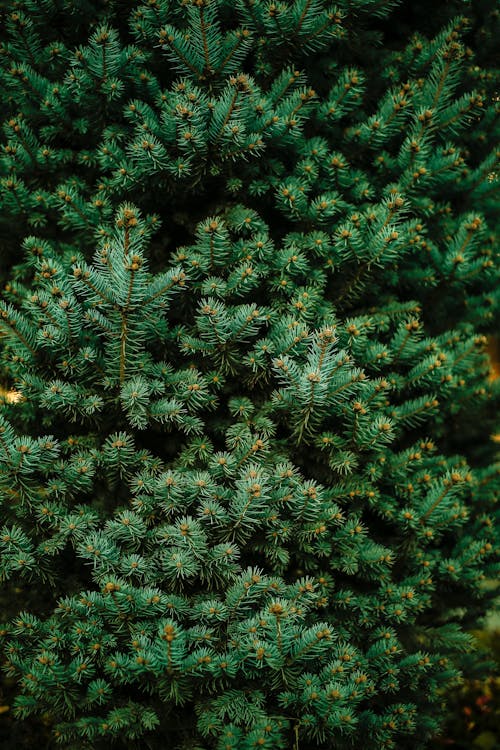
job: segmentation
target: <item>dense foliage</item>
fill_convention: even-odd
[[[438,729],[447,690],[482,664],[469,633],[490,606],[499,569],[498,509],[499,467],[491,439],[499,396],[485,350],[486,336],[498,322],[497,208],[498,116],[494,43],[500,15],[493,2],[426,4],[342,0],[334,7],[323,0],[202,0],[88,3],[20,0],[4,10],[0,81],[8,113],[3,125],[0,235],[8,269],[0,307],[1,356],[5,380],[23,394],[22,402],[4,405],[0,419],[1,576],[6,588],[28,581],[37,593],[2,628],[7,674],[18,682],[17,717],[46,717],[56,742],[67,748],[135,747],[218,750],[345,748],[423,748]]]

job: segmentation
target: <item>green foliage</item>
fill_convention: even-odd
[[[0,193],[5,256],[25,252],[11,270],[0,303],[1,364],[7,380],[23,394],[21,403],[4,405],[0,417],[1,578],[7,592],[34,586],[40,593],[1,628],[8,680],[18,682],[15,717],[45,717],[54,741],[67,748],[160,748],[219,750],[343,748],[424,748],[440,726],[445,693],[481,662],[469,633],[496,595],[484,582],[499,576],[498,462],[491,439],[499,393],[484,346],[498,318],[498,273],[494,254],[497,213],[495,74],[483,60],[499,16],[488,3],[449,5],[433,20],[406,18],[399,3],[362,0],[331,6],[322,0],[275,3],[215,1],[81,4],[21,1],[5,13],[0,82],[6,98]]]
[[[453,710],[440,736],[432,747],[439,748],[445,746],[453,747],[459,750],[468,750],[473,747],[479,750],[494,750],[498,747],[500,739],[500,717],[499,702],[500,680],[498,674],[499,656],[500,658],[499,641],[500,634],[497,628],[491,628],[491,623],[489,628],[476,634],[482,646],[492,651],[495,659],[495,664],[490,667],[490,673],[486,679],[482,679],[471,670],[466,681],[451,695]]]

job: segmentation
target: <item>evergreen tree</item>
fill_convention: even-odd
[[[0,81],[6,104],[1,160],[1,236],[7,279],[0,303],[1,358],[5,379],[22,393],[22,402],[4,405],[0,417],[1,576],[7,591],[23,582],[38,592],[1,629],[7,674],[19,684],[16,717],[47,716],[60,747],[219,750],[343,748],[423,748],[439,728],[448,689],[483,663],[468,633],[491,604],[500,561],[498,514],[499,465],[491,439],[499,395],[485,351],[486,336],[498,321],[498,270],[494,239],[498,223],[498,81],[493,45],[500,15],[493,2],[422,3],[416,12],[393,0],[343,0],[334,7],[324,0],[214,0],[91,2],[19,0],[4,9]]]

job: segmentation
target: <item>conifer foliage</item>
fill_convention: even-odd
[[[66,748],[171,748],[175,750],[275,750],[423,748],[439,728],[447,690],[478,663],[469,629],[484,614],[494,593],[485,583],[499,576],[498,506],[499,470],[490,436],[499,399],[485,350],[486,336],[498,320],[498,269],[495,255],[498,185],[498,88],[493,51],[498,12],[493,2],[452,2],[414,12],[396,1],[256,0],[163,0],[82,3],[20,0],[4,10],[0,84],[6,104],[1,157],[0,228],[7,280],[0,302],[0,343],[4,378],[23,394],[21,403],[4,405],[0,417],[0,577],[5,586],[37,587],[30,611],[20,611],[1,628],[6,674],[17,682],[16,717],[47,716],[55,746]]]

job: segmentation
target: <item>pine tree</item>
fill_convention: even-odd
[[[55,747],[214,750],[349,748],[424,748],[439,729],[448,690],[483,664],[469,632],[491,605],[500,562],[498,519],[499,463],[491,440],[500,394],[484,346],[498,319],[498,270],[495,248],[498,217],[498,83],[493,44],[500,15],[492,1],[419,5],[418,13],[395,1],[359,0],[331,5],[324,0],[205,0],[87,3],[20,0],[4,10],[0,84],[6,103],[0,170],[5,287],[0,302],[1,365],[5,380],[22,394],[21,402],[4,404],[0,418],[1,577],[6,591],[33,592],[1,629],[7,677],[17,683],[16,718],[46,716]]]

